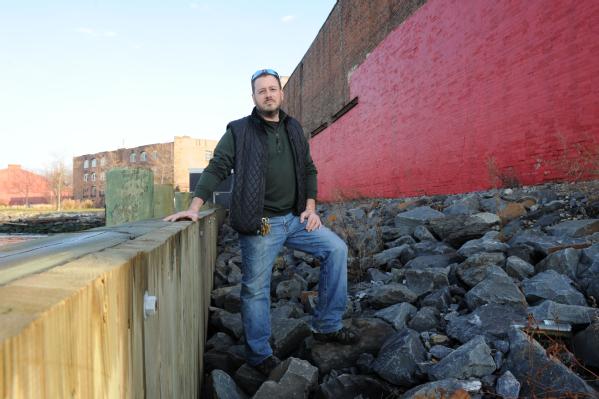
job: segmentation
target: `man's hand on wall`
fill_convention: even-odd
[[[195,222],[199,220],[199,216],[198,212],[194,211],[187,210],[185,211],[178,212],[176,213],[168,216],[163,219],[163,221],[167,221],[172,222],[180,220],[191,220]]]

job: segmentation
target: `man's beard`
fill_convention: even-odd
[[[265,117],[270,118],[272,118],[278,115],[279,114],[280,106],[278,106],[274,109],[264,109],[263,107],[259,106],[257,106],[258,113]]]

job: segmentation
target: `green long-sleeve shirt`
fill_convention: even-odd
[[[295,204],[296,192],[295,166],[292,149],[284,123],[285,114],[281,112],[281,122],[265,122],[265,128],[268,139],[268,158],[264,204],[264,216],[268,217],[282,215],[291,212]],[[218,184],[229,175],[235,164],[235,144],[232,132],[228,129],[215,148],[214,155],[209,164],[202,174],[200,180],[196,186],[194,196],[201,198],[205,201],[211,197]],[[305,162],[306,166],[306,188],[307,198],[316,199],[317,191],[317,171],[308,149]]]

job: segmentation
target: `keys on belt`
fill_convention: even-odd
[[[269,234],[271,228],[269,218],[265,217],[264,216],[261,220],[260,235],[265,236]]]

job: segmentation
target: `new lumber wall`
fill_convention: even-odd
[[[0,392],[1,398],[199,398],[203,370],[203,354],[213,273],[216,256],[217,211],[206,211],[198,223],[185,222],[169,223],[154,220],[85,231],[82,236],[67,234],[0,249]],[[157,313],[144,319],[143,300],[146,291],[158,299]]]

